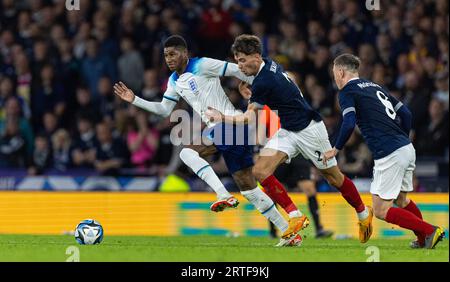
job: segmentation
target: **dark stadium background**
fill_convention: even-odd
[[[192,180],[194,190],[206,190],[184,167],[176,156],[178,151],[167,142],[167,135],[173,124],[156,116],[138,112],[134,107],[121,102],[112,94],[112,83],[123,80],[140,96],[153,101],[160,101],[169,74],[162,57],[162,41],[172,34],[181,34],[187,39],[192,55],[232,60],[229,50],[234,37],[242,33],[254,33],[263,40],[264,54],[280,62],[286,69],[295,73],[304,94],[315,109],[325,116],[331,139],[339,127],[339,112],[336,105],[336,88],[330,75],[329,64],[336,55],[346,51],[356,54],[362,59],[361,75],[386,86],[411,109],[414,117],[412,138],[417,151],[417,189],[421,191],[448,190],[447,172],[448,160],[448,1],[381,1],[381,11],[367,11],[364,1],[254,1],[250,0],[170,1],[81,1],[81,11],[65,11],[65,1],[23,1],[1,0],[0,8],[0,146],[8,146],[14,136],[21,145],[0,153],[1,175],[12,173],[17,176],[82,173],[89,175],[149,175],[162,177],[175,171]],[[371,158],[358,134],[354,142],[345,150],[345,162],[341,162],[344,172],[359,177],[371,177]],[[95,130],[98,123],[107,127],[112,134],[114,149],[112,155],[80,153],[91,147],[98,148],[97,140],[85,145],[79,138],[79,126],[84,122]],[[129,136],[139,131],[153,141],[142,158],[132,158]],[[235,80],[225,79],[223,84],[233,103],[240,108],[245,108],[245,103],[237,92]],[[120,169],[100,169],[95,160],[123,158]],[[228,174],[219,157],[211,161],[224,177]],[[8,121],[20,129],[6,134]],[[365,161],[356,169],[350,167],[358,158]],[[188,109],[187,103],[180,103],[179,107]]]

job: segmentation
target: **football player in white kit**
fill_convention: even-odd
[[[243,196],[254,205],[257,210],[272,222],[283,234],[278,246],[299,246],[303,242],[301,237],[298,233],[286,232],[289,228],[288,223],[279,212],[271,198],[260,189],[252,173],[253,161],[253,147],[248,142],[248,126],[244,129],[247,144],[223,144],[223,138],[230,134],[235,136],[240,132],[237,128],[213,123],[204,114],[210,106],[232,115],[243,113],[235,109],[222,88],[220,80],[220,76],[233,76],[248,83],[252,81],[253,77],[248,77],[239,71],[238,66],[235,64],[209,58],[189,58],[186,41],[180,36],[175,35],[168,38],[164,44],[164,55],[167,66],[173,72],[169,79],[165,93],[161,102],[149,102],[137,96],[121,82],[114,85],[114,93],[124,100],[143,109],[162,116],[169,116],[180,98],[184,99],[202,119],[208,128],[208,136],[214,145],[206,145],[201,142],[192,142],[199,145],[187,145],[180,153],[180,158],[189,167],[217,193],[218,201],[211,205],[211,211],[221,211],[229,207],[235,207],[239,204],[238,200],[229,193],[204,157],[216,153],[217,151],[221,152],[229,170],[238,186]]]

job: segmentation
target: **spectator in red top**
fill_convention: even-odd
[[[199,31],[199,33],[202,43],[199,48],[202,48],[201,53],[206,57],[211,57],[221,59],[225,58],[228,52],[227,47],[224,43],[230,40],[229,32],[228,32],[232,21],[230,13],[222,9],[222,0],[209,0],[210,7],[205,10],[201,16],[201,21]]]

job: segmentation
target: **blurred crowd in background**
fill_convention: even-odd
[[[262,40],[264,54],[280,63],[295,76],[304,95],[310,103],[324,118],[332,143],[341,123],[337,97],[337,89],[332,80],[330,69],[333,58],[344,52],[355,53],[361,60],[360,76],[385,86],[413,112],[413,130],[411,134],[419,159],[448,159],[449,51],[449,17],[447,0],[382,0],[380,10],[367,11],[364,1],[327,0],[307,1],[283,0],[264,1],[250,0],[81,0],[80,11],[66,11],[65,0],[0,0],[0,169],[25,168],[29,175],[47,174],[53,171],[62,172],[75,168],[84,168],[102,175],[152,175],[163,176],[177,171],[188,177],[189,173],[177,156],[180,148],[171,144],[169,134],[174,125],[169,119],[144,112],[114,96],[112,86],[120,79],[142,98],[157,102],[161,100],[170,74],[164,62],[162,43],[169,35],[178,34],[186,38],[191,55],[233,61],[229,48],[237,34],[253,33]],[[354,176],[370,177],[372,164],[370,153],[359,134],[355,133],[339,158],[342,171]],[[235,107],[245,109],[246,103],[239,94],[236,79],[224,78],[222,84]],[[226,175],[227,171],[221,158],[217,156],[210,160],[218,174]],[[176,108],[190,110],[186,102],[180,102]]]

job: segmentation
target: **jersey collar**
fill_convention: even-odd
[[[258,72],[255,76],[255,77],[258,76],[258,75],[265,65],[265,63],[263,59]]]
[[[351,79],[347,81],[347,82],[343,87],[343,88],[348,85],[351,81],[357,80],[361,79],[359,77],[355,77]]]

